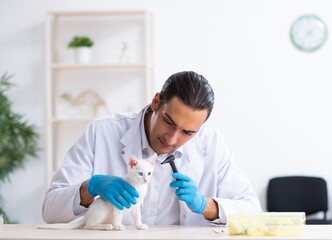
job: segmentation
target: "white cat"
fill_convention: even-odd
[[[141,206],[143,199],[146,194],[148,186],[147,185],[152,175],[154,167],[155,159],[157,158],[157,154],[155,154],[146,160],[139,160],[134,155],[130,156],[128,164],[128,173],[124,179],[136,189],[140,196],[136,199],[137,203],[128,209],[120,210],[111,203],[99,197],[91,204],[85,215],[78,218],[68,223],[46,224],[37,226],[37,228],[46,229],[74,229],[83,228],[95,230],[125,230],[125,227],[122,223],[122,218],[126,213],[131,212],[135,224],[138,229],[143,230],[148,229],[148,225],[142,223],[141,218]]]

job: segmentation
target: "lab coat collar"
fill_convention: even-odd
[[[147,137],[145,131],[145,125],[144,120],[145,116],[147,113],[152,111],[150,107],[151,106],[147,106],[143,112],[140,124],[140,128],[141,144],[142,153],[144,156],[146,154],[147,156],[144,157],[150,156],[154,154],[154,152],[152,148],[150,146],[148,142]],[[145,150],[145,154],[144,154],[144,152]]]

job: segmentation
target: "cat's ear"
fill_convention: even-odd
[[[137,156],[131,155],[129,158],[129,166],[132,168],[136,166],[138,162],[137,158],[135,157]]]
[[[157,153],[155,153],[155,154],[148,158],[148,162],[152,165],[154,165],[155,161],[157,158]]]

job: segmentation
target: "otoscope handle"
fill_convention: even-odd
[[[173,172],[175,173],[179,172],[178,171],[174,162],[175,158],[173,155],[169,155],[161,164],[169,163]]]
[[[171,167],[173,172],[175,173],[179,172],[178,171],[174,162],[175,161],[171,161],[170,164]]]

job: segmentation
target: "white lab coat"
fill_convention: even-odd
[[[43,208],[43,217],[47,223],[68,222],[83,214],[87,210],[80,205],[79,189],[82,182],[88,179],[95,174],[107,174],[121,176],[126,174],[128,157],[133,154],[140,158],[142,157],[140,124],[145,108],[140,113],[118,114],[98,119],[89,124],[85,132],[68,152],[60,168],[54,177],[45,197]],[[246,177],[233,160],[231,152],[220,133],[203,124],[197,134],[181,148],[182,153],[181,160],[176,160],[178,171],[191,177],[198,186],[201,193],[207,197],[212,197],[219,204],[219,220],[214,222],[225,224],[227,220],[227,215],[233,213],[254,213],[262,211],[258,199]],[[178,214],[179,224],[192,225],[200,225],[209,224],[202,215],[191,212],[184,202],[180,201],[180,210],[169,211],[169,215],[164,216],[164,223],[167,223],[167,216],[171,217],[171,214]],[[173,180],[170,173],[168,184]],[[148,201],[143,203],[149,205]]]

